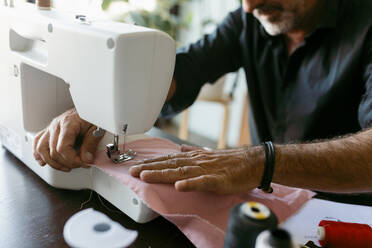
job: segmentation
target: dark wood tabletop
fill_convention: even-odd
[[[0,248],[21,248],[68,247],[63,238],[63,228],[66,221],[74,214],[81,210],[81,204],[89,199],[91,190],[83,190],[77,191],[56,189],[50,186],[20,161],[4,148],[0,148]],[[178,228],[163,218],[159,217],[149,223],[143,224],[139,224],[135,222],[128,217],[102,198],[103,203],[98,197],[96,193],[93,193],[92,198],[83,208],[93,208],[105,214],[115,221],[119,222],[123,227],[138,231],[139,233],[137,240],[131,247],[148,247],[155,248],[160,247],[164,248],[171,247],[194,247]],[[184,143],[184,142],[157,129],[152,129],[149,133],[153,136],[166,138],[178,143]]]

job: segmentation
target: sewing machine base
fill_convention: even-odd
[[[4,133],[4,127],[2,127],[2,138],[2,145],[22,161],[27,166],[39,176],[47,183],[52,186],[57,188],[73,190],[90,189],[96,192],[135,221],[139,223],[145,223],[150,221],[157,217],[158,215],[139,199],[135,193],[125,185],[101,170],[93,167],[86,169],[82,168],[74,169],[68,173],[56,170],[47,165],[48,166],[41,167],[34,159],[32,155],[32,150],[33,134],[26,134],[20,147],[22,152],[15,150],[18,148],[8,142],[19,138],[9,135],[6,140]],[[144,135],[135,137],[143,139]],[[104,139],[102,143],[107,141]]]

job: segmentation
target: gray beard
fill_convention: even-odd
[[[272,19],[276,17],[271,17],[260,14],[260,10],[256,9],[253,11],[253,15],[259,20],[261,24],[265,29],[268,34],[274,36],[286,33],[293,29],[301,27],[303,24],[302,22],[305,16],[301,16],[306,13],[306,0],[295,0],[289,10],[284,10],[280,15],[280,16],[275,19]]]
[[[293,13],[289,12],[283,12],[281,16],[280,15],[280,20],[272,22],[267,16],[261,15],[260,16],[259,11],[255,10],[254,9],[253,14],[259,21],[269,35],[274,36],[285,33],[289,31],[295,27],[295,17]]]

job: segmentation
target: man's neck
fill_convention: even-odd
[[[307,33],[306,31],[298,30],[300,31],[289,32],[285,34],[285,40],[287,48],[288,55],[291,55],[298,47],[304,40]]]
[[[320,20],[322,15],[325,15],[324,10],[323,1],[312,1],[312,4],[306,14],[303,19],[298,26],[288,32],[284,34],[286,43],[287,45],[287,49],[288,55],[291,55],[297,48],[300,44],[304,42],[306,36],[314,31]]]

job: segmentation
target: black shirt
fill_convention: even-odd
[[[207,35],[197,42],[178,51],[174,76],[177,83],[177,89],[174,97],[164,105],[162,112],[163,116],[168,116],[181,111],[191,105],[195,100],[201,87],[207,82],[213,82],[225,73],[231,72],[243,67],[245,71],[249,95],[251,112],[253,117],[252,136],[256,138],[253,143],[270,140],[279,143],[329,138],[358,131],[369,126],[372,122],[372,35],[371,31],[372,11],[372,0],[324,0],[325,15],[319,21],[317,28],[311,34],[307,35],[304,42],[288,57],[283,35],[273,36],[268,35],[260,23],[252,14],[246,13],[241,8],[229,14],[213,34]]]

